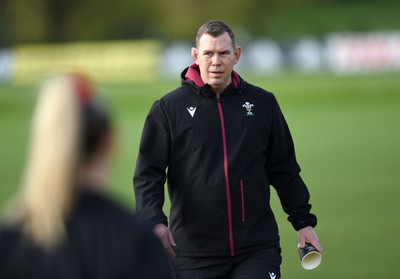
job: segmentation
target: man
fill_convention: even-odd
[[[241,55],[241,48],[236,46],[234,35],[231,29],[225,22],[212,20],[200,27],[196,40],[196,47],[190,50],[194,63],[181,73],[182,85],[154,103],[148,115],[144,126],[134,178],[134,186],[136,197],[137,214],[152,225],[174,263],[177,278],[280,278],[280,267],[281,261],[278,228],[269,204],[270,184],[276,189],[289,220],[298,232],[300,248],[309,242],[322,252],[318,238],[313,229],[317,222],[316,217],[310,213],[309,193],[299,174],[300,168],[296,161],[292,139],[287,125],[273,94],[246,82],[233,70]],[[171,205],[169,225],[162,209],[164,201],[164,184],[167,179]]]

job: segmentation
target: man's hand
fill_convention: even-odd
[[[314,230],[311,226],[308,226],[298,231],[299,245],[298,243],[299,248],[303,248],[305,247],[305,243],[308,243],[315,247],[322,255],[323,253],[323,249],[320,243],[319,239]]]
[[[163,224],[156,224],[153,230],[154,232],[161,241],[163,245],[166,250],[169,257],[171,261],[175,259],[175,253],[173,250],[172,246],[176,246],[176,244],[173,238],[171,231]]]

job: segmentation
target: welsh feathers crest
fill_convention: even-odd
[[[253,116],[254,114],[252,112],[252,108],[254,105],[248,102],[246,102],[241,106],[245,108],[247,112],[246,116]]]

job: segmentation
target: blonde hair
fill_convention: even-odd
[[[10,220],[21,226],[22,231],[40,246],[46,249],[52,249],[63,240],[65,233],[64,221],[72,205],[76,190],[77,169],[80,161],[81,119],[81,111],[79,102],[71,75],[58,75],[47,80],[43,85],[40,92],[35,112],[32,119],[30,149],[25,172],[23,186],[13,206]]]

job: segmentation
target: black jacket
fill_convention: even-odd
[[[81,197],[66,224],[67,233],[65,242],[58,248],[50,253],[42,250],[23,235],[18,227],[0,227],[0,279],[89,279],[93,278],[100,279],[157,278],[161,279],[174,278],[172,269],[165,251],[160,242],[152,232],[141,224],[133,220],[132,215],[104,197],[95,194],[85,193]]]
[[[315,226],[317,221],[315,216],[310,214],[309,193],[299,174],[300,168],[296,161],[293,143],[288,127],[273,94],[246,82],[237,75],[236,87],[233,82],[219,98],[213,92],[208,84],[199,87],[192,81],[186,79],[187,68],[182,74],[182,86],[166,95],[154,103],[145,121],[134,178],[134,186],[136,197],[136,212],[152,225],[159,223],[167,224],[167,219],[162,210],[164,199],[164,183],[167,178],[169,194],[171,200],[170,227],[177,244],[176,253],[183,256],[218,256],[233,255],[264,247],[270,247],[279,244],[278,228],[269,203],[271,184],[275,187],[288,218],[296,230],[309,226]]]

